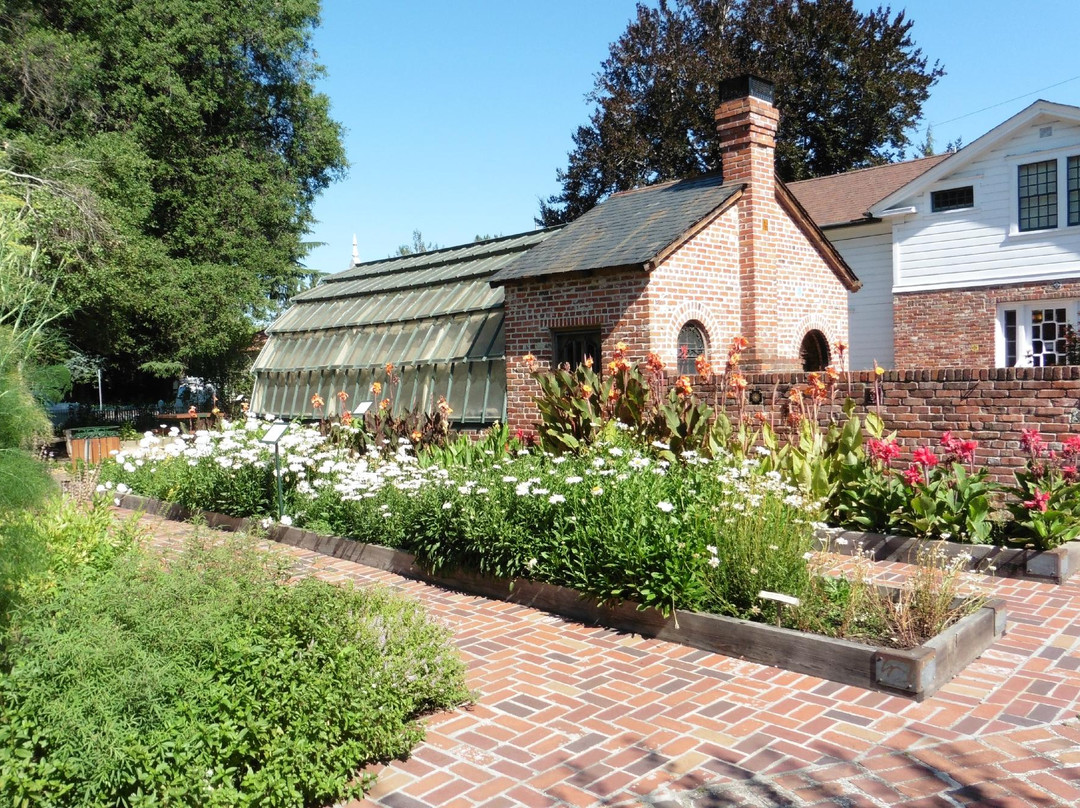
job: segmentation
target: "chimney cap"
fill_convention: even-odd
[[[770,104],[774,104],[774,83],[764,78],[749,74],[745,74],[727,79],[720,83],[720,103],[742,98],[755,97]]]

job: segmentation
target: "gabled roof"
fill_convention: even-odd
[[[788,183],[787,187],[819,227],[826,228],[863,222],[871,219],[870,210],[875,204],[942,162],[951,155],[943,154],[902,162],[864,168],[828,176]]]
[[[670,182],[618,193],[599,204],[509,266],[495,274],[491,281],[493,285],[520,280],[560,274],[612,268],[651,270],[659,260],[733,203],[741,194],[744,184],[724,184],[721,175],[711,174],[688,180]]]
[[[1080,124],[1080,107],[1055,103],[1040,99],[952,155],[948,160],[938,164],[876,202],[870,210],[874,215],[878,215],[906,199],[919,193],[949,174],[961,169],[997,146],[1020,129],[1031,125],[1040,118],[1062,119]]]

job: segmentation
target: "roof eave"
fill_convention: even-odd
[[[916,177],[873,205],[870,214],[877,214],[893,206],[899,201],[921,192],[948,174],[960,169],[977,159],[996,144],[1041,115],[1054,115],[1080,124],[1080,107],[1065,105],[1040,99],[1034,102],[1020,112],[999,124],[977,139]]]
[[[722,215],[734,206],[743,195],[746,187],[745,182],[720,204],[682,233],[643,265],[647,273],[652,271],[681,247],[713,223]]]
[[[493,287],[512,285],[528,282],[548,281],[553,279],[577,276],[586,277],[598,272],[636,271],[647,272],[651,270],[650,262],[631,264],[557,270],[540,274],[534,274],[520,277],[502,278],[495,277],[489,280],[489,284]]]

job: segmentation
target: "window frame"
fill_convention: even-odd
[[[595,339],[596,355],[592,357],[595,369],[601,367],[601,352],[603,347],[602,332],[598,324],[594,327],[581,327],[568,329],[552,330],[552,367],[558,369],[563,346],[568,342],[576,340],[590,340]],[[574,372],[577,368],[571,360],[570,372]],[[588,354],[583,350],[579,365]]]
[[[941,214],[958,211],[971,210],[975,208],[975,185],[972,183],[965,185],[949,185],[944,187],[931,189],[929,192],[929,197],[930,213],[937,214]],[[967,190],[970,194],[970,202],[966,204],[955,204],[942,207],[936,207],[935,196],[963,191]]]
[[[1031,313],[1037,309],[1066,308],[1066,324],[1076,328],[1080,317],[1080,299],[1074,298],[1046,299],[1026,301],[1001,302],[997,306],[995,330],[995,367],[1035,367],[1031,353],[1033,341],[1031,331]],[[1015,312],[1015,363],[1009,364],[1007,339],[1010,326],[1008,322],[1008,312]]]
[[[1011,208],[1008,238],[1037,239],[1059,231],[1066,231],[1073,227],[1080,228],[1080,149],[1073,145],[1067,147],[1010,156],[1007,161],[1011,180]],[[1056,216],[1054,225],[1043,228],[1021,230],[1020,225],[1020,171],[1022,167],[1049,161],[1056,161]],[[1074,193],[1070,193],[1070,165],[1075,165]],[[1070,195],[1076,196],[1075,215],[1070,219]]]
[[[697,355],[709,356],[710,344],[708,332],[704,325],[698,320],[691,319],[683,323],[676,336],[676,356],[675,354],[677,372],[681,375],[695,376],[697,371],[696,365]],[[692,356],[688,353],[686,358],[682,358],[683,335],[689,329],[695,330],[701,338],[701,352]]]
[[[1060,206],[1060,160],[1054,156],[1044,159],[1018,164],[1016,170],[1017,192],[1016,196],[1017,216],[1017,231],[1021,233],[1037,232],[1055,229],[1060,226],[1061,213]],[[1021,174],[1024,169],[1035,168],[1041,175],[1043,166],[1049,166],[1045,174],[1047,183],[1053,182],[1052,190],[1048,189],[1043,193],[1032,193],[1027,196],[1022,196],[1025,183],[1021,181]],[[1024,227],[1024,200],[1040,199],[1044,197],[1050,198],[1045,207],[1053,209],[1049,212],[1044,216],[1048,224]],[[1042,180],[1038,176],[1027,184],[1035,183],[1036,188]],[[1029,209],[1029,218],[1043,219],[1042,214],[1031,215]],[[1042,207],[1040,202],[1034,207]]]

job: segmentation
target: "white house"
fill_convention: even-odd
[[[863,289],[849,297],[852,369],[878,364],[900,368],[1037,366],[1076,363],[1069,336],[1078,323],[1080,295],[1080,108],[1039,100],[956,153],[791,184],[791,188],[863,282]]]

